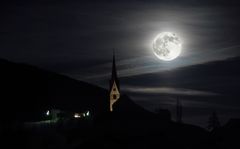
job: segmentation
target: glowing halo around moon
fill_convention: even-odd
[[[167,32],[162,32],[154,39],[153,44],[153,53],[160,59],[165,61],[169,61],[173,60],[178,57],[181,53],[182,49],[182,43],[180,39],[175,33]]]

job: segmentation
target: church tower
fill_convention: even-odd
[[[120,97],[120,91],[119,80],[118,80],[116,67],[115,60],[115,54],[113,53],[112,71],[111,78],[109,83],[110,83],[109,93],[110,101],[110,111],[113,111],[113,105]]]

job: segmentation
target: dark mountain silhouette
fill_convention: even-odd
[[[62,75],[52,72],[41,69],[30,65],[13,63],[5,60],[0,60],[0,64],[1,72],[0,74],[1,90],[2,91],[1,98],[3,102],[1,110],[2,110],[2,117],[12,120],[23,120],[27,119],[32,120],[39,120],[44,113],[49,109],[57,109],[69,111],[74,111],[78,112],[86,110],[90,110],[91,114],[96,114],[106,113],[109,108],[109,98],[108,91],[104,89],[81,81],[75,80],[66,76]],[[150,117],[154,114],[146,110],[140,106],[136,104],[129,98],[124,94],[116,105],[116,113],[121,113],[124,117],[129,116],[129,117],[141,115],[141,118],[146,117]],[[160,117],[170,120],[170,113],[166,109],[166,117],[164,113]],[[5,111],[9,111],[7,115]]]
[[[75,143],[78,143],[77,147],[82,148],[92,146],[97,147],[101,146],[105,148],[113,145],[117,147],[134,147],[141,148],[148,147],[152,148],[156,145],[166,148],[187,148],[191,147],[200,148],[205,148],[209,136],[208,132],[199,127],[191,125],[176,123],[170,120],[170,114],[168,110],[161,110],[158,114],[154,114],[146,110],[132,101],[128,96],[124,95],[115,103],[113,112],[107,112],[109,108],[109,104],[108,91],[90,84],[72,79],[68,77],[34,67],[29,65],[12,63],[4,60],[0,60],[1,74],[0,73],[1,89],[1,101],[5,101],[1,103],[1,120],[9,121],[22,120],[37,120],[42,113],[49,108],[55,108],[65,110],[73,111],[90,110],[93,115],[104,113],[91,125],[86,121],[79,120],[78,125],[70,124],[61,126],[57,133],[49,128],[40,127],[39,131],[28,133],[24,132],[24,130],[8,133],[7,142],[18,142],[21,144],[28,144],[32,141],[26,142],[26,139],[35,139],[31,137],[39,136],[38,132],[41,132],[41,136],[34,140],[39,142],[44,140],[48,142],[47,136],[51,135],[53,136],[58,135],[55,142],[59,142],[59,139],[70,140],[72,141],[65,141],[65,146],[71,146]],[[51,142],[52,145],[57,145],[57,143]],[[15,138],[11,139],[13,134]],[[46,145],[42,143],[37,145]]]
[[[0,81],[1,91],[0,98],[2,102],[1,105],[1,116],[12,120],[15,119],[23,119],[28,116],[37,118],[37,113],[40,114],[49,109],[57,108],[57,109],[73,111],[89,110],[93,113],[100,113],[106,111],[108,103],[108,93],[105,89],[80,81],[75,80],[71,78],[28,65],[22,64],[13,63],[5,60],[0,60],[0,66],[1,70],[0,77]]]
[[[152,73],[141,75],[129,77],[125,77],[121,78],[121,82],[128,82],[132,84],[144,85],[146,86],[150,81],[152,86],[161,84],[161,86],[170,86],[183,88],[187,88],[203,90],[214,91],[220,93],[232,95],[232,94],[237,95],[238,91],[234,88],[240,87],[240,71],[238,68],[240,64],[240,57],[236,57],[227,59],[211,62],[179,68],[172,70],[161,72],[156,73]],[[140,79],[145,81],[136,81]]]
[[[228,112],[232,111],[232,115],[240,115],[239,111],[236,107],[240,106],[240,96],[239,92],[240,84],[240,69],[238,69],[240,65],[240,57],[235,57],[228,59],[190,66],[180,68],[172,70],[162,72],[146,74],[137,76],[127,77],[121,78],[121,82],[125,84],[134,86],[139,87],[166,87],[173,88],[188,89],[200,91],[205,91],[213,94],[209,96],[193,95],[191,96],[183,94],[178,94],[177,97],[185,100],[200,102],[204,104],[209,104],[209,106],[215,106],[212,108],[219,108],[224,107],[229,108]],[[143,92],[139,92],[133,93],[129,92],[129,95],[148,99],[149,97],[154,99],[158,96],[164,98],[164,96],[171,96],[176,97],[176,94],[172,93],[151,94]],[[195,111],[196,109],[189,107],[189,111],[184,117],[190,117],[191,119],[195,116],[191,111]],[[207,112],[199,109],[197,114],[207,115]],[[208,108],[201,105],[199,104],[199,108]],[[158,104],[161,104],[160,99]],[[195,121],[198,121],[197,117]],[[233,107],[233,109],[230,108]]]
[[[238,95],[238,91],[234,90],[239,87],[240,87],[240,70],[236,68],[238,68],[240,64],[240,57],[236,57],[232,58],[228,58],[230,59],[216,61],[203,64],[195,65],[187,67],[177,69],[172,71],[164,72],[163,75],[165,75],[170,78],[167,79],[173,79],[170,83],[176,86],[183,87],[187,86],[194,89],[207,90],[211,91],[228,95]],[[174,74],[175,73],[178,75],[174,76]],[[182,80],[182,82],[180,78],[184,79]]]

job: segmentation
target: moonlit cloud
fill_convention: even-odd
[[[240,24],[235,15],[237,10],[234,6],[229,6],[231,11],[219,5],[214,5],[206,1],[197,5],[190,1],[186,1],[179,3],[175,1],[136,1],[130,2],[110,2],[83,3],[75,1],[70,3],[64,3],[45,5],[27,5],[23,7],[13,6],[13,13],[8,14],[8,19],[2,21],[0,32],[7,32],[1,35],[0,53],[2,57],[10,60],[32,64],[71,76],[77,79],[93,82],[100,79],[106,79],[109,74],[109,68],[111,65],[111,56],[113,47],[116,51],[119,68],[119,76],[124,77],[157,72],[193,65],[240,55],[237,45],[239,45],[238,38],[238,29]],[[171,64],[160,62],[154,55],[152,51],[152,41],[161,31],[169,31],[177,33],[183,42],[183,51],[179,58],[171,62]],[[44,12],[45,8],[49,10],[48,13]],[[28,24],[29,28],[24,24]]]
[[[191,89],[181,88],[163,87],[141,87],[133,86],[129,87],[125,86],[124,89],[125,91],[130,92],[134,92],[148,94],[160,94],[177,95],[194,96],[217,96],[221,94],[205,91],[195,90]]]
[[[206,53],[196,52],[189,53],[187,56],[181,57],[169,62],[162,61],[152,56],[144,56],[136,58],[134,58],[119,60],[115,63],[117,63],[119,77],[128,77],[138,75],[142,75],[150,73],[161,72],[170,70],[183,67],[200,64],[206,63],[214,61],[223,60],[233,57],[235,57],[237,53],[236,52],[240,47],[240,45],[233,45],[235,46],[226,47],[216,50],[213,49]],[[106,71],[101,71],[97,74],[88,74],[84,76],[82,75],[73,75],[74,78],[77,78],[81,80],[88,80],[89,82],[93,82],[96,80],[103,80],[108,79],[110,75],[111,63],[112,62],[107,62],[107,63],[96,65],[89,69],[95,70],[104,70]],[[217,55],[219,56],[214,56]]]

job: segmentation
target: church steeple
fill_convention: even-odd
[[[120,97],[120,88],[119,81],[117,75],[116,65],[115,60],[115,53],[113,52],[112,70],[111,78],[110,83],[109,93],[111,94],[109,94],[110,98],[110,111],[113,111],[113,105]]]
[[[111,88],[114,82],[115,81],[118,88],[119,89],[120,89],[119,86],[119,82],[117,74],[116,66],[115,59],[115,53],[113,50],[113,54],[112,67],[112,71],[110,83],[110,88]]]

